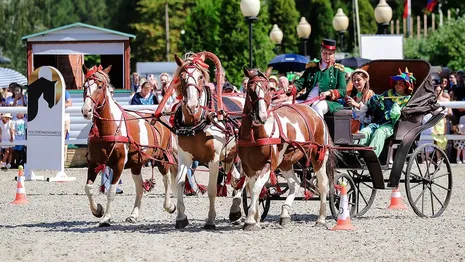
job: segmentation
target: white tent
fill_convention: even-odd
[[[0,88],[6,88],[8,87],[10,83],[15,82],[21,85],[26,85],[27,83],[27,79],[25,76],[18,72],[14,70],[7,68],[0,67]]]

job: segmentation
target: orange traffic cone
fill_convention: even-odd
[[[19,166],[18,171],[17,184],[17,188],[15,200],[10,204],[27,204],[29,203],[26,197],[26,193],[25,191],[24,184],[25,178],[23,174],[23,167],[21,166]]]
[[[339,206],[339,213],[337,223],[331,230],[353,230],[356,228],[352,225],[351,221],[348,206],[348,198],[347,194],[346,183],[344,182],[343,181],[339,187],[341,191],[341,196]]]
[[[404,203],[401,196],[400,189],[398,186],[397,188],[392,190],[390,204],[388,207],[388,209],[395,209],[406,210],[407,208],[407,207]]]

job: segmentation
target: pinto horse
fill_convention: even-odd
[[[332,144],[326,124],[321,116],[309,106],[295,104],[283,105],[270,109],[273,92],[269,92],[269,83],[267,78],[261,71],[244,69],[244,73],[249,79],[238,142],[238,152],[245,175],[249,178],[247,186],[251,196],[251,203],[244,226],[244,230],[252,230],[259,229],[258,224],[260,220],[259,207],[259,196],[265,183],[269,180],[271,170],[280,169],[287,181],[290,189],[280,215],[280,224],[284,225],[290,222],[290,209],[300,185],[293,169],[294,164],[305,157],[317,175],[320,200],[320,209],[317,224],[325,225],[326,211],[326,195],[334,177],[333,168],[336,160],[333,153],[326,146]]]
[[[208,85],[209,79],[208,66],[204,61],[206,57],[213,60],[217,68],[221,68],[221,64],[216,56],[208,52],[204,52],[200,54],[187,54],[183,60],[175,54],[175,60],[178,66],[173,82],[176,93],[180,96],[181,100],[176,112],[173,128],[178,136],[178,173],[176,178],[177,186],[177,213],[175,229],[185,228],[189,223],[186,215],[183,199],[184,182],[187,171],[195,160],[208,165],[209,171],[208,194],[210,205],[207,219],[204,228],[209,229],[214,229],[216,216],[215,205],[215,199],[217,195],[217,180],[220,161],[223,163],[226,171],[230,170],[235,178],[239,179],[240,175],[233,163],[235,156],[235,143],[234,128],[229,121],[219,121],[215,113],[212,91]],[[241,219],[241,194],[237,193],[231,206],[229,219],[234,223]],[[228,101],[239,109],[240,114],[245,100],[241,97],[232,97],[228,99],[223,97],[222,102]],[[218,82],[221,86],[221,76]]]
[[[149,113],[137,113],[124,110],[112,97],[109,90],[110,80],[108,75],[111,66],[105,69],[95,66],[87,70],[84,88],[84,104],[81,110],[84,118],[94,121],[89,135],[87,160],[89,164],[85,191],[90,203],[92,214],[97,217],[103,217],[98,226],[109,226],[112,211],[111,206],[115,196],[117,184],[124,169],[130,168],[136,189],[136,196],[134,206],[131,214],[125,221],[135,223],[138,217],[143,193],[143,182],[141,174],[142,166],[150,161],[156,165],[163,176],[165,191],[164,209],[172,214],[176,208],[171,202],[169,188],[171,177],[177,173],[177,167],[168,163],[173,160],[172,155],[176,153],[176,141],[170,130],[159,123],[151,126]],[[106,213],[101,205],[96,203],[93,196],[93,185],[97,175],[106,165],[114,171],[107,197]]]

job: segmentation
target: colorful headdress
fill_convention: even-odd
[[[94,65],[94,66],[87,70],[85,77],[86,78],[88,78],[94,74],[98,71],[103,70],[103,68],[100,64],[98,67]]]
[[[410,94],[413,92],[414,87],[414,83],[416,80],[414,76],[413,78],[413,73],[410,73],[407,67],[403,73],[399,67],[398,74],[399,75],[393,76],[390,79],[390,84],[393,86],[396,84],[394,83],[401,80],[405,82],[408,90],[407,93]]]

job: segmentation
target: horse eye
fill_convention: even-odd
[[[203,78],[203,76],[199,76],[199,79],[202,80]]]

